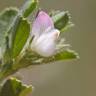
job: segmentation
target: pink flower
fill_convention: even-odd
[[[38,53],[38,54],[42,56],[47,57],[54,55],[56,50],[56,43],[58,42],[56,42],[58,38],[60,32],[58,31],[60,30],[55,29],[54,26],[53,22],[51,18],[50,16],[49,18],[49,15],[43,11],[40,11],[38,14],[38,15],[35,20],[33,24],[31,35],[35,37],[34,38],[31,45],[31,49]]]

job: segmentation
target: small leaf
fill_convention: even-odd
[[[12,57],[14,57],[14,58],[19,55],[19,54],[24,46],[29,36],[30,30],[30,25],[27,20],[21,17],[19,18],[18,19],[16,23],[15,21],[15,25],[12,30],[13,30],[12,35],[12,46],[11,44],[12,48]]]
[[[79,58],[78,54],[77,53],[73,51],[68,49],[69,50],[63,50],[59,52],[55,55],[48,58],[40,57],[40,56],[32,62],[35,62],[31,65],[45,64],[58,61],[60,61],[64,60],[62,61],[67,60],[75,59]]]
[[[27,96],[31,91],[32,93],[32,86],[28,86],[24,84],[21,84],[23,83],[15,78],[11,78],[7,80],[1,88],[0,95],[1,96]]]
[[[55,55],[50,57],[44,58],[46,57],[41,57],[41,56],[37,54],[32,52],[29,50],[29,52],[27,52],[24,56],[20,61],[20,63],[19,61],[16,67],[19,68],[25,68],[31,65],[36,65],[47,64],[53,62],[60,61],[64,60],[63,61],[65,60],[78,59],[79,57],[77,53],[71,50],[67,49],[65,50],[63,50],[59,52]]]
[[[35,56],[36,59],[33,60],[34,63],[32,65],[44,64],[52,62],[60,61],[65,60],[75,59],[79,58],[78,54],[75,52],[71,50],[67,49],[68,50],[63,50],[59,52],[55,55],[48,58],[44,58],[44,57],[37,56],[37,59]],[[32,60],[31,58],[30,60]]]
[[[74,59],[79,58],[78,54],[74,51],[72,50],[66,49],[68,50],[63,50],[55,55],[54,58],[54,60],[58,61],[59,60]]]
[[[52,62],[60,61],[64,60],[62,61],[67,60],[75,59],[79,58],[78,54],[75,52],[71,50],[67,49],[68,50],[63,50],[59,52],[55,55],[51,57],[47,58],[43,58],[42,61],[41,61],[37,64],[39,64],[46,63],[44,64]]]
[[[27,1],[21,10],[22,14],[25,18],[29,16],[36,8],[38,3],[38,0],[27,0]]]
[[[9,28],[13,22],[14,18],[16,15],[18,11],[16,8],[9,8],[5,9],[5,10],[1,12],[0,17],[0,46],[2,46],[5,42],[5,37],[7,34],[7,32]]]
[[[57,61],[66,60],[75,59],[79,58],[78,54],[72,50],[66,49],[67,50],[62,50],[55,55],[48,58],[44,58],[44,57],[37,56],[37,60],[36,58],[33,62],[34,62],[34,66],[36,64],[42,64],[46,63],[44,64]]]
[[[57,11],[58,12],[54,12],[51,14],[55,27],[61,31],[61,32],[65,31],[66,28],[70,28],[68,27],[73,25],[70,21],[70,16],[68,12],[64,12],[63,10],[63,12]]]
[[[11,54],[10,50],[11,52],[9,45],[9,38],[10,37],[6,36],[5,49],[5,51],[3,55],[3,65],[6,64],[8,65],[9,64],[12,62],[11,58]]]
[[[23,91],[18,95],[21,96],[27,96],[31,91],[32,93],[32,86],[28,86],[24,85],[22,86],[23,88],[22,87]]]

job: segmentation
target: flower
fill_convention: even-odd
[[[34,37],[31,45],[31,49],[37,53],[42,56],[47,57],[54,55],[56,51],[56,43],[58,42],[56,42],[59,36],[60,31],[59,30],[54,28],[54,24],[51,18],[48,14],[43,11],[40,11],[37,16],[34,22],[33,21],[32,33],[31,31],[31,36]]]

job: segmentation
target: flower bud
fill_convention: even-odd
[[[58,38],[60,32],[58,31],[60,30],[55,29],[54,26],[53,22],[51,18],[48,14],[42,11],[40,11],[37,16],[33,24],[31,35],[32,36],[34,36],[31,46],[31,49],[36,52],[40,55],[46,57],[53,56],[51,55],[55,54],[56,48],[56,42]]]

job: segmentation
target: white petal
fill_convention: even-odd
[[[44,35],[43,33],[39,38],[35,38],[33,41],[31,48],[35,50],[35,52],[36,52],[40,55],[46,57],[52,56],[55,52],[56,50],[56,41],[59,34],[59,31],[56,29],[55,29],[51,30],[51,31],[46,33],[46,31]]]

